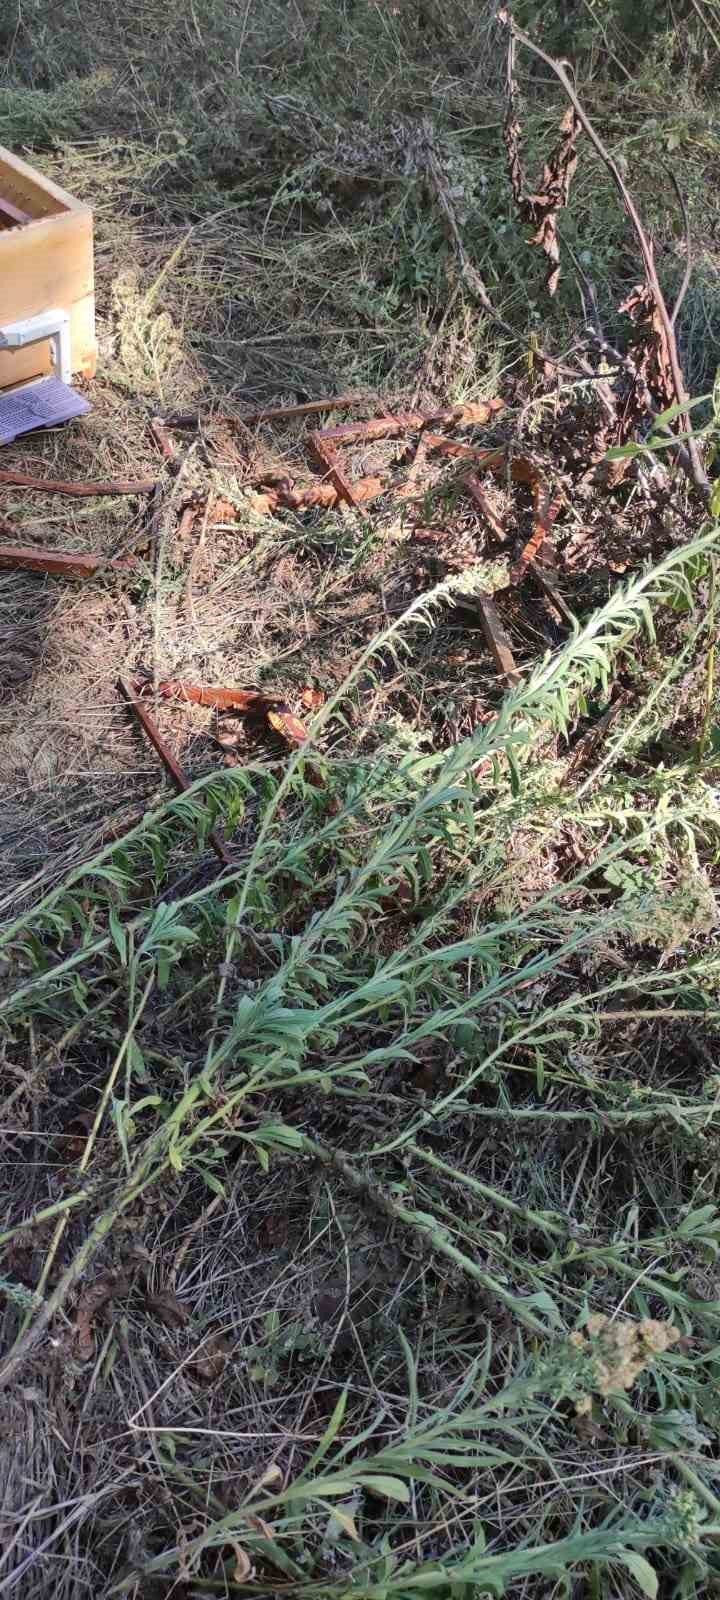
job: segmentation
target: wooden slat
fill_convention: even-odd
[[[9,544],[0,546],[0,569],[33,571],[39,574],[81,579],[90,578],[107,571],[119,571],[123,573],[133,570],[134,564],[129,558],[114,560],[100,555],[58,550],[48,550],[40,547]],[[7,525],[1,522],[0,531],[6,531]]]
[[[0,192],[34,217],[43,217],[64,212],[77,212],[86,209],[84,203],[69,194],[51,179],[30,165],[5,147],[0,146]]]
[[[10,227],[27,224],[32,219],[29,213],[21,209],[11,202],[9,198],[0,194],[0,225]]]
[[[499,674],[505,678],[510,686],[516,687],[522,679],[517,668],[509,642],[493,599],[487,594],[478,594],[477,599],[478,609],[481,623],[486,640]]]

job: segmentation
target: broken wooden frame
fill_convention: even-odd
[[[59,308],[69,315],[70,371],[93,377],[97,358],[94,320],[93,221],[91,208],[59,187],[50,178],[8,150],[0,147],[0,192],[4,208],[0,226],[0,281],[2,285],[2,324],[7,325],[40,317],[50,308]],[[31,379],[41,378],[53,371],[52,337],[45,337],[18,347],[0,349],[0,390],[13,389]]]
[[[325,482],[298,490],[290,480],[260,481],[262,503],[267,510],[283,509],[302,510],[318,507],[333,508],[343,501],[357,508],[390,491],[401,498],[411,492],[403,484],[391,485],[386,477],[369,476],[350,481],[338,460],[337,451],[342,446],[398,438],[408,432],[420,432],[427,443],[444,436],[427,433],[426,429],[458,426],[485,425],[505,410],[505,402],[495,397],[488,401],[430,411],[401,412],[313,431],[309,437],[310,450],[327,477]],[[458,446],[456,453],[461,454],[464,449],[473,460],[478,460],[477,448]]]
[[[428,428],[439,428],[466,425],[483,426],[506,409],[506,403],[497,396],[488,401],[442,408],[436,411],[420,410],[390,414],[355,423],[342,424],[316,432],[315,437],[334,446],[398,437],[407,432],[422,431]]]
[[[301,511],[320,507],[330,509],[337,507],[342,498],[335,484],[327,481],[297,489],[289,479],[280,484],[260,484],[256,500],[257,509],[273,512],[280,508]],[[384,478],[368,477],[353,482],[352,489],[355,501],[359,504],[367,504],[387,493],[390,486]]]
[[[167,426],[161,417],[151,417],[149,424],[149,430],[164,460],[169,464],[175,464],[177,460],[177,453]]]

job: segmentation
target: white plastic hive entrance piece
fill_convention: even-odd
[[[19,349],[48,338],[52,343],[55,374],[63,383],[70,385],[72,375],[71,356],[70,321],[68,312],[60,309],[50,309],[32,317],[0,326],[0,349]]]

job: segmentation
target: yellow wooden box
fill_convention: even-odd
[[[56,308],[70,313],[71,360],[72,372],[92,376],[95,371],[97,354],[94,321],[93,228],[92,210],[0,145],[0,327]],[[50,340],[45,340],[16,350],[0,350],[0,391],[53,371]],[[16,222],[13,214],[22,212],[31,220]]]

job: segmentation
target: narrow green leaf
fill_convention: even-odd
[[[315,1451],[308,1462],[303,1474],[306,1479],[324,1457],[337,1436],[344,1418],[347,1404],[347,1386],[339,1396],[326,1429]]]
[[[642,1554],[626,1549],[619,1555],[619,1559],[632,1576],[644,1595],[650,1600],[656,1600],[658,1592],[658,1578],[655,1570]]]
[[[109,928],[111,936],[116,947],[120,958],[121,964],[125,967],[127,960],[127,934],[120,921],[114,908],[112,906],[109,911]]]
[[[365,1488],[380,1496],[407,1504],[410,1500],[410,1491],[408,1486],[399,1479],[385,1475],[367,1474],[363,1473],[359,1476],[359,1480]]]
[[[171,1144],[168,1149],[168,1158],[171,1166],[175,1171],[180,1172],[183,1170],[183,1165],[181,1153],[175,1144]]]

